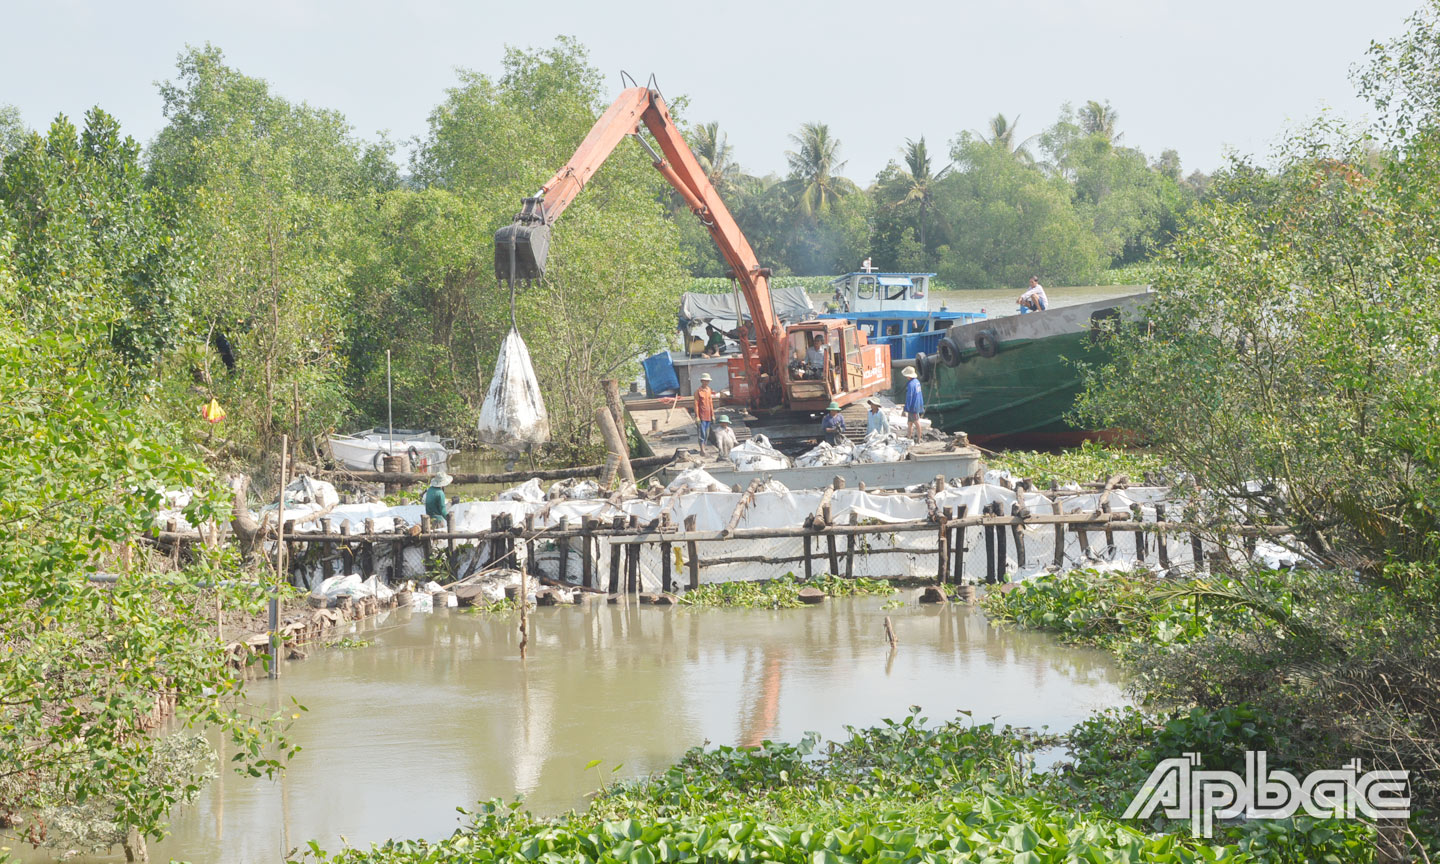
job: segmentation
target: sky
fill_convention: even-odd
[[[1396,37],[1422,0],[1372,0],[1356,3],[1255,0],[988,0],[912,0],[901,5],[853,1],[730,0],[717,3],[533,0],[522,2],[263,0],[220,2],[157,0],[0,0],[4,50],[0,50],[0,102],[18,106],[27,125],[42,129],[59,112],[78,120],[91,105],[100,105],[145,143],[165,124],[156,82],[174,77],[176,56],[188,45],[216,44],[239,71],[266,79],[282,97],[342,111],[363,138],[384,130],[401,143],[425,132],[427,115],[462,68],[498,75],[505,46],[544,47],[561,34],[577,37],[618,95],[622,69],[644,82],[653,72],[667,98],[687,95],[692,122],[718,121],[743,168],[751,173],[784,172],[789,136],[804,122],[826,122],[842,144],[843,174],[867,184],[910,138],[924,137],[937,154],[962,130],[981,130],[996,112],[1017,118],[1020,136],[1036,134],[1055,121],[1063,104],[1108,99],[1118,114],[1123,143],[1155,156],[1168,147],[1178,150],[1184,170],[1213,171],[1231,151],[1264,158],[1286,130],[1303,125],[1323,111],[1359,121],[1367,116],[1348,77],[1372,41]]]

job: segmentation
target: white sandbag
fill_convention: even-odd
[[[774,479],[768,479],[762,486],[759,491],[773,493],[781,495],[787,494],[791,490],[779,481]]]
[[[667,493],[686,492],[726,492],[730,491],[729,487],[721,483],[703,469],[696,467],[682,472],[666,486]]]
[[[855,453],[855,446],[847,439],[842,439],[839,444],[832,444],[823,441],[810,450],[796,458],[795,467],[828,467],[849,464],[854,461]]]
[[[549,440],[548,417],[526,345],[513,327],[503,341],[487,394],[481,409],[477,425],[480,441],[503,450],[517,452]]]
[[[896,462],[904,460],[913,442],[909,439],[894,433],[877,432],[871,432],[855,450],[855,461],[866,463]]]
[[[785,469],[790,467],[789,459],[773,447],[766,436],[756,433],[748,440],[732,449],[728,458],[735,466],[737,471],[750,472]]]
[[[587,500],[601,497],[601,491],[598,483],[592,479],[570,479],[558,481],[551,486],[549,492],[551,496],[560,497],[572,500]]]
[[[409,603],[408,605],[412,612],[432,612],[434,608],[434,598],[431,594],[419,591],[410,593]]]
[[[335,487],[329,482],[314,479],[303,474],[295,478],[285,489],[286,509],[321,509],[338,505],[340,499]]]
[[[357,574],[344,575],[338,574],[323,580],[310,594],[318,599],[332,599],[344,596],[350,596],[359,591],[361,583],[361,577]]]
[[[360,583],[357,596],[363,597],[372,596],[383,602],[389,600],[395,593],[392,589],[380,582],[375,575]]]
[[[446,590],[445,588],[435,581],[431,580],[426,582],[421,588],[421,590],[428,594],[434,595],[442,592]]]
[[[532,478],[521,485],[499,492],[496,501],[519,501],[529,503],[543,503],[545,499],[545,493],[541,488],[539,478]]]

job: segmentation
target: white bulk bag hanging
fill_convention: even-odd
[[[502,344],[487,394],[481,409],[477,426],[479,437],[482,442],[503,450],[517,452],[548,441],[550,432],[547,413],[526,345],[513,325]]]

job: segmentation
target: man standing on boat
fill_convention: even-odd
[[[924,410],[924,403],[921,384],[914,366],[906,366],[902,374],[909,379],[907,384],[904,408],[907,420],[907,434],[912,440],[917,442],[921,441],[920,417]]]
[[[838,445],[843,438],[846,427],[844,418],[841,412],[841,406],[833,400],[826,409],[827,413],[821,424],[822,440],[833,445]]]
[[[1048,299],[1042,286],[1037,277],[1031,276],[1029,283],[1029,288],[1017,299],[1022,313],[1032,311],[1045,311],[1048,307]]]
[[[706,455],[706,443],[709,437],[711,425],[715,418],[714,409],[714,392],[710,386],[711,377],[709,373],[705,373],[701,375],[701,384],[694,394],[694,411],[699,429],[699,449],[702,456]]]
[[[879,401],[871,398],[867,403],[869,412],[867,416],[867,437],[878,432],[883,435],[888,435],[891,431],[890,421],[887,414],[881,409]]]
[[[442,524],[446,522],[449,514],[449,502],[443,489],[453,481],[453,476],[443,472],[433,476],[429,486],[424,496],[425,515],[433,521],[437,520]]]

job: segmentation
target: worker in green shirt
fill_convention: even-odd
[[[443,472],[433,476],[429,486],[424,496],[425,513],[429,518],[443,522],[447,520],[449,513],[449,502],[443,489],[453,481],[453,476]]]

